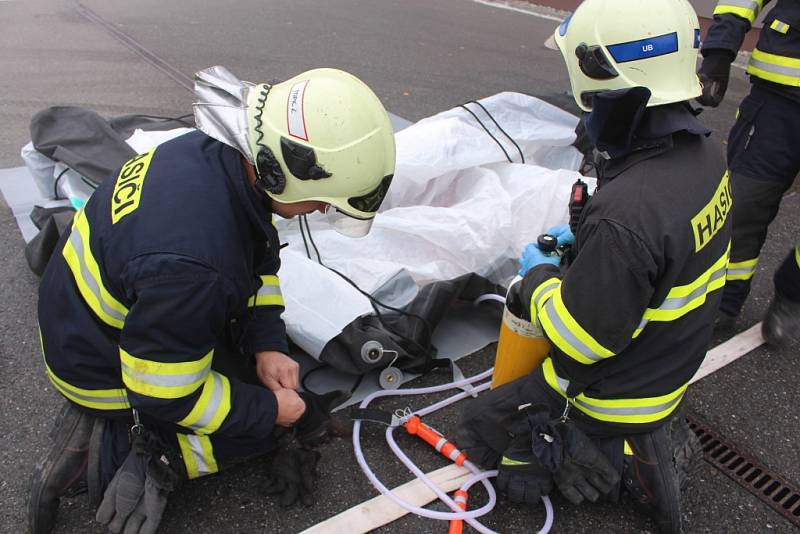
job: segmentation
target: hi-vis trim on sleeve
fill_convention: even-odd
[[[770,24],[770,28],[783,34],[787,33],[790,27],[790,25],[777,19],[776,19]]]
[[[689,284],[673,287],[659,307],[646,309],[642,319],[633,335],[634,339],[640,334],[649,321],[659,321],[664,322],[676,320],[705,303],[708,294],[723,287],[725,283],[730,247],[730,243],[725,252],[710,268]]]
[[[749,21],[752,25],[763,7],[763,0],[720,0],[714,10],[712,15],[732,14],[736,15]]]
[[[795,247],[795,260],[799,268],[800,268],[800,245],[799,245]]]
[[[120,347],[120,354],[123,382],[128,389],[139,394],[156,398],[171,399],[179,398],[189,395],[198,389],[204,382],[209,372],[214,351],[212,350],[199,360],[186,362],[172,363],[159,362],[134,357]]]
[[[618,423],[643,424],[655,422],[663,419],[670,415],[679,404],[688,386],[688,383],[670,393],[655,397],[615,399],[595,399],[581,394],[571,400],[571,404],[590,417],[601,421]],[[547,357],[542,364],[544,377],[550,387],[566,398],[566,392],[570,382],[558,376],[555,372],[552,359]]]
[[[748,280],[752,278],[756,270],[757,265],[759,261],[759,258],[752,259],[738,262],[729,262],[727,267],[726,280]]]
[[[122,329],[128,309],[116,300],[103,285],[98,264],[91,251],[90,244],[90,231],[87,219],[83,210],[79,210],[75,215],[70,235],[64,247],[62,254],[70,268],[81,295],[85,302],[101,321],[110,326],[118,329]]]
[[[227,377],[211,370],[205,381],[202,392],[191,412],[182,420],[178,422],[179,425],[193,429],[198,434],[209,434],[218,430],[231,408],[231,392],[230,383]]]
[[[262,275],[260,278],[262,284],[257,293],[249,298],[248,303],[248,307],[259,306],[265,306],[269,305],[276,306],[285,306],[281,291],[278,277],[274,275]]]
[[[755,48],[752,53],[749,63],[746,69],[747,73],[758,77],[765,80],[789,86],[796,87],[800,86],[800,59],[793,58],[767,53]]]
[[[192,479],[215,473],[219,470],[213,452],[213,448],[210,437],[190,434],[177,434],[179,446],[185,465],[188,478]]]
[[[541,283],[533,292],[530,303],[530,314],[532,323],[536,323],[539,311],[547,300],[551,297],[553,293],[561,283],[560,279],[553,277]]]
[[[539,322],[551,342],[562,351],[577,361],[584,364],[592,364],[614,355],[614,353],[600,344],[578,324],[564,305],[561,294],[562,284],[553,292],[553,296],[545,302],[538,315]]]

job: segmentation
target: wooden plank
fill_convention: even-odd
[[[690,384],[695,382],[714,372],[744,355],[750,352],[764,343],[761,333],[761,321],[750,328],[712,349],[707,354],[701,366],[690,381]]]
[[[359,504],[305,530],[300,534],[328,534],[334,532],[345,532],[349,534],[364,533],[389,523],[407,514],[409,512],[386,497],[382,495]],[[427,474],[439,488],[446,492],[451,492],[457,489],[470,478],[471,473],[468,469],[453,464],[447,466]],[[415,479],[392,490],[395,495],[417,506],[423,506],[438,498],[434,492],[427,487],[421,480]]]

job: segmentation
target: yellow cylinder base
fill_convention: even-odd
[[[514,316],[505,309],[499,336],[494,368],[491,385],[492,389],[522,377],[530,373],[539,366],[548,355],[550,346],[549,342],[539,328]]]

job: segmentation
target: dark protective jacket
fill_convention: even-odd
[[[716,143],[706,137],[681,131],[639,148],[626,156],[609,160],[598,168],[599,187],[582,212],[576,237],[574,259],[564,275],[553,265],[539,265],[524,275],[522,296],[530,305],[530,316],[538,320],[553,347],[542,368],[547,383],[586,415],[613,426],[644,429],[657,426],[677,408],[690,380],[705,356],[721,294],[729,252],[731,195],[724,158]]]
[[[766,15],[757,45],[753,51],[747,69],[753,83],[758,84],[796,100],[800,101],[800,3],[796,0],[778,0]],[[725,50],[735,57],[747,33],[763,8],[769,4],[772,0],[720,0],[714,11],[714,22],[708,31],[701,50],[705,55],[714,50]]]
[[[192,132],[165,143],[126,162],[115,179],[106,179],[75,217],[71,230],[65,233],[41,280],[39,304],[39,320],[47,372],[55,387],[68,399],[86,408],[111,415],[136,408],[154,418],[178,424],[194,435],[192,444],[202,448],[210,446],[200,438],[212,434],[234,438],[267,439],[272,431],[277,411],[276,398],[268,389],[240,382],[217,371],[220,358],[243,357],[238,352],[214,351],[233,336],[245,355],[264,350],[287,351],[282,299],[277,277],[280,244],[268,208],[248,186],[240,153],[200,132]]]

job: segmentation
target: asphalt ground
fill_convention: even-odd
[[[413,121],[467,101],[507,90],[546,95],[560,94],[569,85],[559,55],[541,46],[557,22],[462,0],[382,0],[272,1],[240,0],[236,2],[86,0],[82,3],[185,75],[214,64],[224,64],[244,79],[275,81],[316,66],[334,66],[351,71],[371,85],[390,111]],[[67,0],[0,0],[0,168],[20,166],[19,149],[28,141],[30,116],[51,105],[81,105],[107,116],[134,113],[176,116],[190,112],[191,94],[78,12],[75,3]],[[0,444],[0,532],[25,532],[25,494],[30,470],[49,445],[48,433],[61,401],[44,375],[36,332],[37,279],[28,269],[23,256],[23,243],[7,205],[0,208]],[[172,496],[160,532],[297,532],[376,495],[357,467],[348,438],[334,440],[323,447],[316,505],[285,510],[261,492],[269,460],[257,461],[185,486]],[[781,350],[760,348],[691,387],[686,406],[776,471],[794,482],[800,481],[797,407],[800,403],[795,362],[800,344]],[[686,532],[794,532],[789,523],[709,465],[704,465],[683,500]],[[796,240],[800,199],[795,185],[770,231],[751,297],[735,330],[719,336],[715,344],[760,320],[772,293],[771,273]],[[555,495],[555,532],[606,533],[653,531],[651,520],[621,504],[600,504],[575,507]],[[410,480],[410,475],[393,459],[379,429],[368,429],[363,440],[368,460],[388,487]],[[722,144],[749,86],[741,70],[735,70],[724,105],[702,114]],[[525,532],[537,529],[544,517],[542,509],[512,506],[502,501],[485,522],[501,532]],[[82,496],[63,501],[56,533],[102,532]],[[385,532],[442,532],[448,527],[410,515],[381,529]],[[406,438],[400,441],[426,471],[445,465],[430,449]],[[494,352],[491,346],[462,360],[463,371],[469,375],[489,367]],[[452,431],[463,403],[428,417],[431,424],[445,432]],[[418,382],[426,385],[446,381],[445,375],[433,375]],[[388,400],[382,404],[389,409],[404,406],[407,402]],[[414,399],[413,406],[426,406],[433,398]]]

